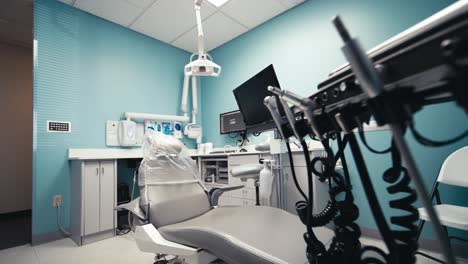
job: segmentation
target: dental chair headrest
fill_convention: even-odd
[[[154,132],[147,135],[143,144],[143,151],[144,157],[152,157],[162,155],[166,156],[167,155],[178,155],[185,147],[181,141],[176,138],[172,136],[167,135],[160,132]]]

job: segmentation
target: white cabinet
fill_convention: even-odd
[[[116,191],[116,168],[113,161],[100,161],[100,170],[101,174],[100,181],[100,202],[99,221],[100,231],[113,230],[114,228],[114,216],[115,214],[114,209],[116,205],[115,193]]]
[[[295,207],[296,202],[303,199],[296,187],[292,174],[290,163],[288,158],[284,157],[284,180],[285,178],[284,186],[286,210],[291,213],[297,214]],[[319,213],[324,209],[329,199],[328,189],[328,183],[319,181],[318,177],[314,175],[312,179],[313,183],[314,205],[313,204],[314,213]],[[297,178],[299,184],[307,196],[308,192],[308,180],[306,164],[302,152],[297,152],[292,154]],[[313,159],[316,152],[311,152],[311,159]]]
[[[248,164],[259,164],[260,156],[256,154],[254,155],[248,155],[230,156],[228,157],[229,177],[229,185],[245,185],[245,187],[241,189],[231,191],[224,194],[222,196],[226,195],[228,193],[229,197],[223,202],[229,204],[227,205],[244,206],[255,205],[256,201],[255,183],[253,179],[249,179],[246,181],[242,181],[238,178],[232,177],[230,172],[232,168],[243,165]]]
[[[84,174],[82,179],[83,183],[83,197],[82,195],[83,203],[84,221],[83,225],[84,229],[83,235],[88,235],[98,233],[100,229],[99,223],[100,205],[98,201],[100,200],[100,182],[99,161],[85,161],[84,164]]]
[[[116,188],[117,160],[87,160],[85,161],[71,161],[72,179],[72,192],[71,225],[72,238],[78,245],[82,245],[106,238],[114,236],[116,216],[114,209],[116,205]]]

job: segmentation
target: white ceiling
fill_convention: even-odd
[[[190,52],[195,52],[197,48],[197,34],[196,21],[193,0],[58,0],[60,1],[123,26],[167,43]],[[305,1],[306,0],[230,0],[220,7],[216,7],[205,0],[202,6],[201,11],[205,36],[205,48],[209,51],[225,43],[250,30],[270,19]]]

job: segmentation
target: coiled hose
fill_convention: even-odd
[[[312,227],[324,226],[333,220],[335,227],[334,231],[335,235],[328,250],[317,252],[313,259],[314,262],[322,264],[331,263],[358,263],[360,259],[359,254],[361,246],[359,239],[361,232],[359,226],[354,221],[359,217],[359,209],[354,203],[354,199],[351,190],[350,180],[346,162],[343,152],[347,142],[347,140],[342,141],[338,134],[338,144],[340,148],[335,157],[326,139],[322,142],[327,153],[327,157],[316,157],[310,162],[309,166],[316,176],[322,181],[328,181],[330,200],[325,208],[321,213],[313,215],[311,218],[307,218],[308,214],[308,203],[305,201],[300,201],[296,203],[296,208],[302,222]],[[336,162],[338,158],[342,159],[343,168],[345,177],[335,171]],[[344,193],[344,199],[337,200]],[[317,170],[316,167],[323,167],[321,171]]]
[[[333,153],[327,142],[324,145],[329,161],[325,163],[325,173],[330,173],[332,176],[329,181],[330,187],[330,194],[331,198],[336,204],[337,213],[334,219],[335,226],[334,231],[335,235],[328,250],[320,259],[320,263],[357,263],[361,260],[359,253],[361,246],[359,239],[361,235],[361,231],[358,225],[354,221],[359,217],[359,210],[354,202],[354,198],[351,192],[352,188],[344,152],[347,142],[346,136],[342,141],[341,135],[337,135],[338,147],[340,148],[334,157]],[[344,176],[335,171],[336,161],[341,158]],[[344,199],[339,201],[337,200],[340,194],[344,194]],[[333,186],[330,182],[333,181]]]
[[[327,205],[324,209],[323,211],[318,214],[314,214],[310,220],[310,223],[309,223],[311,227],[318,227],[323,226],[327,224],[332,221],[335,216],[337,212],[336,206],[335,202],[329,201],[328,201]],[[307,225],[307,219],[308,203],[305,201],[299,201],[295,204],[297,212],[300,218],[300,219],[304,225]]]
[[[364,247],[361,251],[362,263],[415,263],[416,259],[415,254],[417,250],[418,246],[417,242],[415,238],[417,233],[417,226],[416,224],[419,219],[418,211],[413,204],[417,200],[417,196],[415,192],[410,186],[411,181],[407,169],[402,166],[400,154],[392,141],[391,151],[392,157],[392,167],[384,172],[383,176],[383,180],[391,185],[387,188],[388,194],[395,195],[399,198],[392,199],[389,204],[391,208],[397,209],[406,213],[390,217],[391,223],[400,227],[400,230],[390,230],[392,239],[392,243],[395,247],[393,252],[397,252],[397,254],[390,255],[378,248],[371,246]],[[369,252],[373,252],[381,257],[370,256]],[[363,254],[367,254],[366,258]]]
[[[405,215],[394,216],[390,218],[391,223],[401,227],[402,230],[392,230],[393,236],[397,243],[396,242],[398,253],[398,263],[416,263],[415,253],[418,247],[415,237],[417,233],[417,226],[416,224],[419,219],[418,209],[413,204],[417,201],[417,196],[414,190],[410,186],[411,180],[407,170],[402,166],[400,154],[392,142],[392,153],[393,167],[384,172],[383,180],[391,184],[387,189],[388,193],[399,197],[390,201],[390,207],[405,212]]]

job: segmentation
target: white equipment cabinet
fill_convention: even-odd
[[[229,177],[229,185],[238,185],[242,184],[245,185],[245,188],[240,189],[224,193],[220,201],[220,205],[229,205],[246,206],[250,206],[255,205],[256,197],[255,188],[255,184],[253,179],[249,179],[244,182],[238,178],[232,177],[230,172],[232,168],[242,165],[249,164],[257,164],[261,156],[256,154],[254,155],[248,155],[230,156],[228,157]]]
[[[246,206],[255,205],[255,188],[254,181],[250,179],[244,182],[237,178],[232,177],[230,172],[233,167],[245,164],[254,164],[258,163],[261,154],[247,154],[235,155],[221,154],[219,155],[203,155],[197,157],[197,162],[199,167],[201,178],[208,190],[218,187],[222,187],[228,185],[245,185],[244,188],[223,193],[219,199],[218,204],[220,206],[227,206],[231,205],[240,206]]]
[[[116,224],[116,214],[114,210],[116,203],[117,160],[75,160],[71,161],[72,181],[71,227],[72,239],[79,245],[83,245],[114,236]]]
[[[296,202],[304,199],[296,188],[292,174],[290,162],[286,153],[283,158],[284,164],[284,176],[285,180],[284,184],[286,212],[287,211],[294,214],[297,214],[295,207]],[[321,212],[326,206],[329,199],[328,188],[328,182],[321,182],[315,174],[313,178],[313,188],[314,198],[313,213],[316,214]],[[293,155],[293,161],[295,166],[295,170],[298,182],[302,189],[307,195],[308,191],[308,180],[306,164],[303,153],[301,152],[295,152]],[[322,151],[311,151],[310,153],[311,159],[320,155]]]

